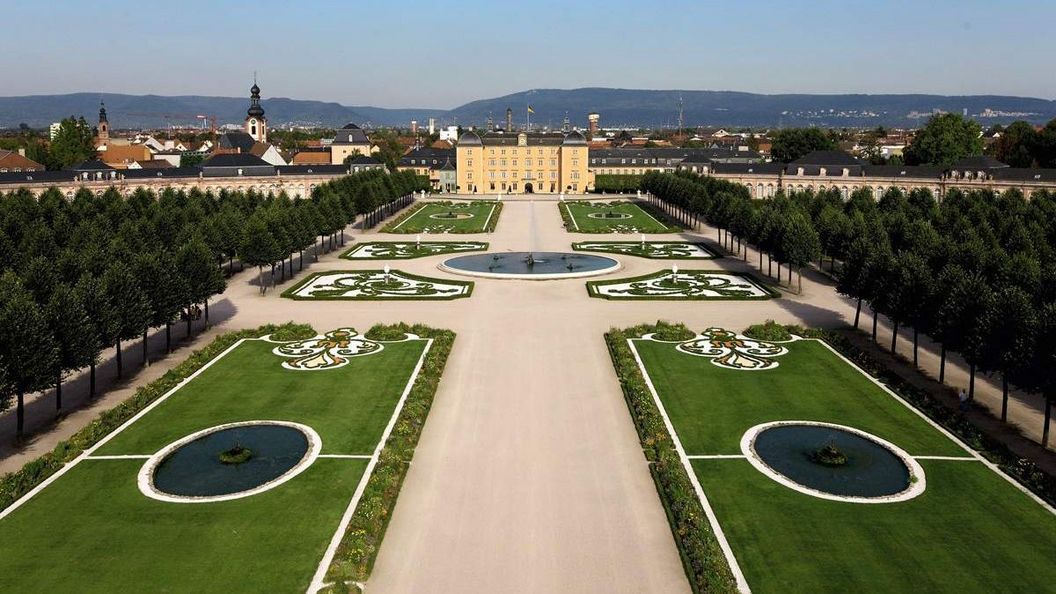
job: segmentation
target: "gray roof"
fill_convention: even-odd
[[[417,166],[427,166],[431,168],[437,168],[443,165],[444,162],[449,159],[454,162],[456,157],[456,153],[455,149],[418,148],[413,150],[402,156],[399,162],[400,166],[410,167]]]
[[[912,179],[932,179],[937,180],[942,177],[943,171],[941,167],[923,166],[885,165],[867,165],[863,167],[863,175],[867,177],[905,178]]]
[[[369,144],[370,140],[364,131],[355,124],[349,123],[336,132],[333,144]]]
[[[461,146],[482,146],[482,140],[479,135],[472,131],[465,131],[458,139],[457,144]]]
[[[115,169],[99,159],[90,159],[69,167],[68,169],[72,171],[84,172],[85,171],[109,171]]]
[[[585,146],[587,143],[585,136],[580,132],[578,130],[574,130],[566,135],[563,140],[561,145],[580,145]]]
[[[834,150],[826,150],[822,151],[813,151],[791,162],[790,165],[807,165],[830,166],[839,166],[843,167],[848,166],[861,165],[862,163],[852,155],[844,151]]]
[[[219,136],[217,143],[218,148],[223,149],[237,149],[244,153],[248,153],[252,148],[256,142],[248,133],[240,131],[228,132]]]
[[[356,154],[349,162],[349,164],[354,165],[382,165],[381,161],[373,157],[360,154]]]
[[[220,153],[212,156],[204,160],[201,164],[201,168],[222,167],[274,167],[262,159],[254,155],[246,153]]]
[[[955,170],[980,170],[989,169],[1008,168],[1008,165],[992,157],[984,155],[971,156],[960,159],[949,168]]]

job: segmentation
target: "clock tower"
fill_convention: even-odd
[[[244,128],[246,133],[250,135],[256,142],[267,142],[267,134],[266,119],[264,115],[264,111],[260,104],[260,90],[255,81],[250,90],[251,94],[251,104],[247,112]]]

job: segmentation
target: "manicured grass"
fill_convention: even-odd
[[[566,201],[559,204],[566,228],[569,232],[592,233],[673,233],[681,231],[680,227],[667,225],[633,202],[610,202]],[[621,215],[621,218],[598,218],[608,214]]]
[[[586,282],[588,296],[611,300],[762,300],[780,297],[780,293],[766,285],[752,274],[731,272],[722,270],[679,270],[676,278],[670,270],[663,270],[641,276]]]
[[[288,482],[260,494],[231,501],[192,504],[162,502],[143,496],[135,480],[144,459],[83,459],[0,522],[0,570],[5,590],[16,592],[47,591],[109,592],[122,591],[267,592],[303,592],[308,586],[367,466],[368,459],[319,458],[304,472]],[[427,346],[426,339],[386,343],[379,353],[351,358],[347,365],[328,370],[296,371],[281,367],[286,359],[270,353],[277,344],[256,340],[245,340],[91,454],[96,455],[149,455],[186,434],[232,421],[273,419],[303,423],[315,429],[322,439],[322,454],[372,455]],[[431,351],[424,365],[438,375],[448,350],[435,362]],[[418,429],[428,409],[415,405]],[[430,400],[435,379],[424,385]],[[371,529],[379,542],[384,526]]]
[[[383,300],[387,301],[418,300],[448,300],[469,297],[475,284],[471,281],[440,279],[416,275],[397,270],[390,270],[387,282],[384,270],[351,270],[347,271],[328,271],[313,274],[282,292],[282,297],[297,300]]]
[[[360,243],[341,254],[341,258],[355,261],[370,260],[387,260],[410,259],[436,255],[481,251],[487,250],[489,244],[485,242],[459,242],[423,241],[419,243],[414,241],[394,242],[385,242],[377,241]]]
[[[582,251],[622,254],[651,259],[690,259],[694,260],[715,259],[721,257],[712,252],[704,243],[652,241],[641,242],[629,241],[624,242],[612,241],[593,241],[589,242],[576,242],[571,245],[574,251]]]
[[[828,501],[789,489],[758,472],[744,459],[694,459],[692,465],[750,587],[756,592],[943,591],[955,592],[1046,591],[1056,582],[1056,515],[978,460],[921,460],[928,486],[921,496],[901,503],[864,504]],[[786,343],[789,353],[775,358],[779,367],[762,371],[738,371],[713,365],[711,359],[677,352],[674,345],[635,339],[634,344],[687,455],[740,454],[739,439],[748,428],[763,422],[786,420],[822,421],[855,427],[892,442],[914,456],[969,456],[968,452],[817,341]]]
[[[427,202],[385,226],[381,231],[389,233],[457,233],[461,234],[478,233],[494,230],[501,212],[502,204],[497,201],[456,202],[446,201],[444,202]],[[444,218],[448,215],[460,216],[465,218]]]

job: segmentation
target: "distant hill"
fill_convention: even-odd
[[[484,125],[489,115],[501,126],[510,107],[517,127],[525,122],[527,104],[533,106],[533,125],[559,127],[567,114],[574,126],[586,127],[586,114],[594,110],[601,114],[602,127],[636,127],[677,126],[680,100],[685,126],[829,126],[833,127],[888,126],[911,127],[919,125],[935,110],[969,114],[985,125],[1023,120],[1042,124],[1056,117],[1056,100],[1005,96],[953,96],[901,94],[874,95],[856,94],[822,95],[795,94],[769,95],[724,91],[642,90],[602,88],[584,88],[571,90],[536,89],[495,98],[474,101],[450,110],[421,108],[393,109],[368,106],[345,106],[338,103],[280,98],[264,98],[263,104],[271,125],[293,124],[335,127],[352,121],[367,126],[407,126],[415,118],[423,128],[431,116],[441,124]],[[241,97],[175,96],[78,93],[74,94],[0,97],[0,127],[11,128],[23,123],[38,129],[69,115],[81,115],[95,123],[100,99],[106,103],[112,127],[121,128],[162,127],[172,124],[195,124],[198,113],[216,115],[220,123],[242,123],[249,99]]]

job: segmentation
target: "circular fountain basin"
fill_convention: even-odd
[[[281,421],[252,421],[216,426],[187,436],[167,446],[149,458],[139,472],[139,490],[149,497],[170,502],[197,502],[220,501],[250,496],[273,488],[302,472],[315,460],[321,448],[321,441],[317,433],[307,426]],[[248,449],[252,454],[242,463],[225,463],[219,455],[237,446]]]
[[[472,218],[475,216],[471,213],[459,213],[454,212],[450,213],[439,213],[428,216],[432,219],[451,220],[462,220]]]
[[[834,424],[803,421],[783,421],[759,425],[746,432],[741,442],[742,451],[752,465],[772,479],[794,490],[825,499],[864,503],[880,503],[902,501],[915,497],[925,490],[924,471],[913,458],[896,446],[878,437],[853,428]],[[825,445],[834,445],[846,458],[846,462],[837,466],[830,466],[815,460],[813,454]]]
[[[587,214],[587,218],[600,219],[612,220],[627,219],[632,218],[632,215],[627,213],[611,212],[606,212],[604,213],[591,213]]]
[[[578,253],[550,252],[504,252],[466,255],[448,259],[441,263],[439,268],[444,271],[471,276],[507,279],[545,280],[587,277],[601,275],[618,270],[621,266],[620,262],[612,258]],[[529,254],[533,262],[529,265]]]

